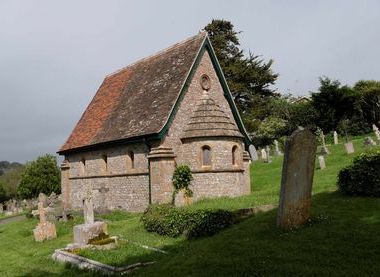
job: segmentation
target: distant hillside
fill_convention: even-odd
[[[0,176],[7,172],[12,171],[10,170],[21,168],[23,165],[21,163],[15,162],[4,161],[0,161]]]

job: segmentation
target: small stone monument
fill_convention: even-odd
[[[87,245],[90,240],[97,237],[102,234],[108,234],[107,229],[107,223],[100,221],[94,221],[94,209],[93,204],[92,193],[88,192],[83,202],[83,207],[84,217],[85,223],[83,224],[74,226],[73,230],[74,232],[74,244],[81,246]]]
[[[321,170],[325,169],[326,167],[325,160],[323,155],[319,155],[321,156],[318,156],[319,166]]]
[[[315,137],[309,130],[304,129],[302,130],[297,130],[287,139],[285,147],[285,154],[283,164],[281,185],[279,206],[277,220],[277,226],[284,229],[289,229],[294,228],[304,223],[309,219],[311,204],[311,196],[314,172],[316,149],[316,145],[317,145]]]
[[[378,141],[379,140],[380,142],[380,132],[378,128],[374,123],[372,126],[372,127]]]
[[[283,154],[280,150],[279,148],[278,141],[276,140],[274,140],[275,150],[275,156],[282,156]]]
[[[256,161],[258,160],[258,156],[257,151],[254,145],[252,144],[250,145],[249,146],[249,153],[251,157],[252,161]]]
[[[348,142],[344,144],[345,148],[347,154],[351,154],[355,152],[354,149],[353,143],[352,142]]]
[[[365,147],[366,146],[373,146],[378,144],[370,137],[366,137],[363,143]]]
[[[267,153],[265,149],[263,149],[265,148],[261,149],[261,158],[264,162],[267,161],[268,157],[267,159]]]
[[[330,153],[325,143],[325,136],[323,132],[324,131],[321,131],[321,135],[320,136],[322,141],[322,145],[320,153],[322,155],[326,155],[330,154]]]
[[[335,130],[333,133],[334,141],[334,143],[335,145],[339,143],[338,136],[337,132]]]
[[[270,158],[271,157],[270,154],[270,147],[268,146],[267,145],[265,149],[266,155],[266,160],[263,162],[270,163],[272,162]]]
[[[46,212],[42,202],[38,202],[38,209],[40,221],[36,228],[33,231],[35,240],[39,242],[41,242],[45,240],[53,239],[57,237],[56,230],[54,223],[48,222],[46,219]]]

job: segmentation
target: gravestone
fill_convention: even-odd
[[[345,149],[347,154],[351,154],[355,152],[354,149],[353,143],[352,142],[348,142],[346,143],[345,144]]]
[[[271,157],[270,154],[270,147],[268,146],[267,145],[265,149],[266,155],[266,160],[264,162],[268,163],[272,162],[270,158]]]
[[[285,149],[285,154],[283,164],[281,185],[280,198],[277,220],[277,226],[284,229],[292,229],[304,223],[309,219],[311,204],[311,194],[313,181],[315,161],[316,149],[317,144],[315,137],[308,129],[294,131],[286,142]]]
[[[325,160],[323,155],[319,155],[321,156],[318,156],[319,166],[321,170],[325,169],[326,167]]]
[[[107,223],[100,221],[94,221],[94,210],[92,196],[92,192],[88,192],[83,202],[83,207],[84,217],[85,223],[83,224],[74,226],[73,230],[74,234],[74,244],[79,246],[83,246],[88,244],[89,240],[97,237],[103,234],[108,235],[107,227]]]
[[[336,131],[334,131],[333,134],[334,139],[334,143],[335,145],[338,144],[338,135]]]
[[[249,146],[249,153],[251,157],[252,161],[256,161],[258,160],[258,156],[257,151],[254,145],[252,144],[250,145]]]
[[[279,147],[278,142],[277,140],[274,140],[275,150],[275,156],[280,156],[284,154],[280,151]]]
[[[0,203],[0,214],[3,214],[3,205],[4,204]]]
[[[322,145],[320,153],[322,155],[326,155],[330,154],[330,153],[325,143],[325,136],[323,131],[321,131],[321,135],[320,136],[322,141]]]
[[[106,201],[107,197],[107,193],[109,192],[109,188],[107,188],[103,183],[99,189],[98,187],[99,197],[99,207],[97,210],[98,213],[104,214],[108,212],[108,210]]]
[[[372,127],[378,141],[379,140],[380,142],[380,132],[378,128],[374,123],[372,126]]]
[[[267,161],[267,153],[265,149],[263,149],[265,148],[261,149],[261,158],[264,162]]]
[[[366,137],[363,143],[365,147],[366,146],[373,146],[378,144],[370,137]]]
[[[39,242],[41,242],[45,240],[53,239],[57,237],[56,230],[56,228],[54,224],[46,220],[46,211],[44,207],[43,202],[39,202],[38,205],[38,209],[39,217],[40,221],[36,228],[33,231],[35,240]]]

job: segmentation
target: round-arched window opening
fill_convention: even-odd
[[[211,85],[211,81],[208,75],[204,74],[205,75],[202,75],[200,80],[201,86],[203,90],[208,91],[210,89]]]
[[[211,166],[212,159],[211,156],[211,148],[208,146],[203,146],[202,149],[202,166]]]

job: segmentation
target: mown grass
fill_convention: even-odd
[[[323,275],[344,276],[376,276],[380,271],[380,234],[380,199],[364,197],[347,197],[336,192],[336,176],[339,169],[350,163],[353,156],[345,154],[343,144],[329,146],[332,154],[326,157],[326,170],[316,169],[313,189],[312,218],[308,225],[290,232],[279,231],[275,226],[276,210],[259,214],[211,237],[188,241],[181,237],[173,239],[146,232],[143,228],[138,214],[116,212],[102,217],[109,222],[109,231],[111,235],[118,235],[123,239],[119,248],[107,251],[86,251],[81,254],[115,266],[141,261],[157,261],[154,265],[134,271],[133,275],[150,276],[287,276]],[[0,276],[91,276],[95,274],[69,267],[51,260],[51,255],[55,249],[60,248],[72,241],[72,226],[82,220],[78,218],[73,222],[57,224],[58,239],[42,243],[33,242],[32,231],[38,222],[33,219],[10,223],[0,227]],[[244,197],[203,200],[188,207],[189,209],[206,208],[223,208],[233,210],[239,208],[278,203],[282,158],[278,157],[269,164],[255,162],[252,166],[252,194]],[[131,242],[152,246],[169,251],[168,255],[140,248]],[[362,138],[354,141],[356,153],[363,151]]]

